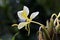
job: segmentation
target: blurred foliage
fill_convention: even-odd
[[[59,24],[60,20],[59,20],[60,14],[58,14],[58,16],[56,14],[52,14],[51,18],[50,18],[50,21],[49,20],[46,21],[46,26],[43,26],[41,28],[39,28],[39,40],[40,38],[44,40],[60,40],[60,32],[59,31],[60,31],[60,23]],[[54,19],[54,17],[57,17]],[[57,22],[56,20],[58,20]],[[41,33],[42,33],[42,34]],[[42,35],[42,36],[41,36]]]
[[[11,25],[14,23],[19,23],[19,18],[17,16],[17,11],[22,10],[22,9],[24,5],[30,8],[30,13],[34,12],[35,11],[39,11],[40,13],[37,18],[33,19],[40,22],[44,24],[45,26],[45,21],[51,17],[49,16],[53,13],[58,13],[60,10],[60,0],[0,0],[0,37],[3,38],[2,36],[6,35],[6,34],[9,35],[9,33],[11,37],[12,36],[18,31],[22,31],[20,35],[22,35],[21,37],[25,38],[23,37],[26,35],[23,35],[26,31],[27,30],[20,29],[22,30],[18,30],[17,27],[12,27]],[[26,39],[26,40],[32,40],[37,40],[36,36],[36,32],[38,31],[38,27],[36,27],[37,25],[35,27],[31,27],[31,34],[30,35],[32,36],[29,36],[29,39],[27,39],[27,36]],[[5,40],[10,40],[11,39],[7,39]],[[21,39],[21,40],[25,40],[25,39]],[[19,39],[19,35],[18,38],[16,39]],[[30,25],[33,26],[35,25]],[[34,39],[35,37],[36,39]],[[6,39],[2,39],[4,40]],[[34,33],[33,34],[33,32],[34,32]],[[9,36],[7,36],[7,37],[8,37]],[[22,34],[22,33],[23,33],[23,34]]]

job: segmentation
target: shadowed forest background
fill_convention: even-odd
[[[19,35],[16,36],[16,40],[38,40],[37,36],[37,32],[39,27],[36,25],[32,24],[30,25],[31,31],[30,36],[29,34],[29,38],[27,35],[27,31],[23,28],[20,30],[17,29],[17,27],[12,27],[11,25],[15,23],[19,23],[20,22],[18,16],[17,15],[17,11],[19,11],[23,9],[23,6],[27,6],[30,10],[30,12],[29,17],[31,13],[34,12],[39,11],[39,15],[34,19],[32,19],[45,25],[46,25],[46,20],[50,18],[50,17],[53,13],[57,13],[56,14],[60,12],[60,0],[0,0],[0,39],[5,40],[11,40],[12,36],[17,32],[20,31]]]

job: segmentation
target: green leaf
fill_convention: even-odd
[[[49,33],[45,27],[44,25],[42,28],[42,31],[45,35],[47,39],[48,40],[50,40],[50,36]]]
[[[19,33],[18,31],[12,38],[12,40],[15,40],[15,38]]]

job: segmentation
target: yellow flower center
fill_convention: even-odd
[[[25,10],[23,10],[22,14],[21,14],[23,18],[27,19],[27,17],[28,19],[27,14]]]
[[[30,20],[27,16],[27,13],[24,9],[22,13],[23,14],[21,14],[23,18],[25,18],[27,22],[31,22],[31,18]]]
[[[31,19],[27,19],[27,22],[31,22]]]

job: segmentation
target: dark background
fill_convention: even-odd
[[[46,25],[46,20],[50,18],[50,16],[54,13],[58,14],[60,11],[60,0],[0,0],[0,39],[5,40],[11,40],[12,36],[17,32],[19,31],[20,33],[16,36],[16,40],[38,40],[37,36],[38,38],[37,32],[39,27],[37,25],[33,24],[30,25],[31,31],[30,36],[29,34],[29,38],[27,35],[27,31],[23,28],[20,30],[17,29],[17,27],[12,27],[11,25],[15,23],[19,23],[18,19],[19,21],[19,19],[17,15],[17,11],[19,11],[23,9],[23,6],[27,6],[30,10],[30,15],[32,12],[39,11],[40,12],[38,16],[34,19],[32,19],[45,25]]]

